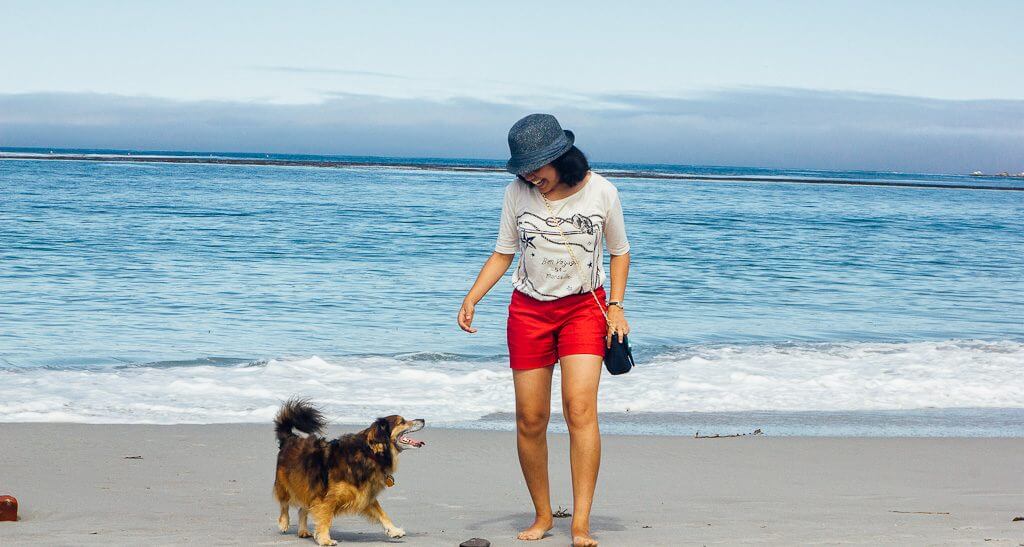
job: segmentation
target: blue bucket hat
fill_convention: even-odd
[[[506,165],[507,172],[517,175],[522,175],[536,170],[551,162],[570,150],[574,142],[574,135],[572,131],[562,129],[556,118],[549,114],[530,114],[513,125],[508,134],[508,142],[511,156]]]

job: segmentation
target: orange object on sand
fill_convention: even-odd
[[[0,497],[0,521],[17,521],[18,519],[17,515],[18,505],[17,499],[12,496],[6,495]]]

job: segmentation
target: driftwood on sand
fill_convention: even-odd
[[[712,435],[701,435],[699,431],[696,431],[695,438],[700,439],[705,439],[726,438],[748,436],[764,435],[762,429],[755,429],[754,431],[749,433],[745,433],[722,435],[718,434]]]

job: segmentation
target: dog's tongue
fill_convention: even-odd
[[[405,443],[415,447],[421,447],[426,443],[406,436],[402,436],[400,440]]]

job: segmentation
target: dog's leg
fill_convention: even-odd
[[[274,495],[280,506],[280,515],[278,521],[278,526],[281,533],[287,533],[290,525],[289,518],[289,507],[290,495],[279,478],[276,478],[274,484]]]
[[[280,515],[278,521],[278,527],[281,533],[287,533],[289,529],[290,525],[289,514],[289,505],[287,501],[280,501]]]
[[[330,530],[334,514],[334,507],[326,503],[321,503],[310,508],[314,521],[314,538],[320,546],[330,546],[337,545],[337,541],[331,539],[330,534]]]
[[[387,535],[392,538],[402,538],[406,533],[403,529],[396,527],[382,508],[378,501],[375,500],[371,505],[366,508],[363,512],[370,519],[378,521],[384,528]]]
[[[299,538],[307,538],[312,536],[308,529],[307,521],[308,511],[305,507],[300,507],[298,514],[298,529],[297,533]]]

